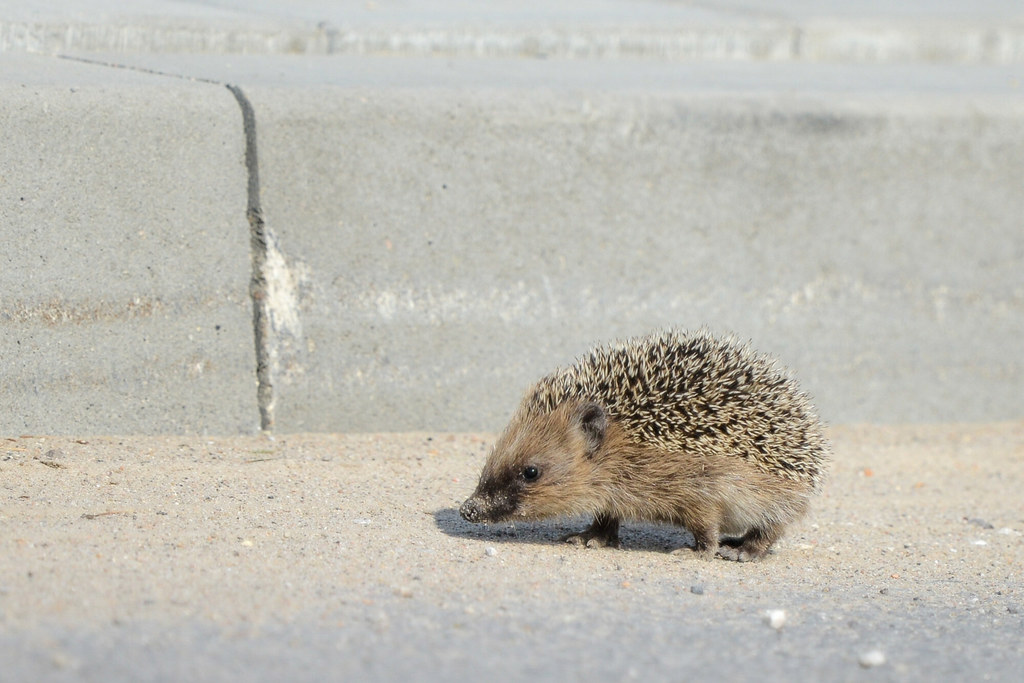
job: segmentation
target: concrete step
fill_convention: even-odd
[[[1021,67],[886,66],[760,62],[675,64],[654,60],[563,60],[78,54],[75,59],[3,54],[0,102],[7,142],[0,151],[0,209],[7,248],[0,283],[2,390],[9,402],[0,429],[11,432],[245,432],[264,426],[283,431],[498,429],[530,381],[599,342],[672,324],[734,331],[792,367],[830,422],[1012,419],[1024,413],[1024,192],[1024,74]]]

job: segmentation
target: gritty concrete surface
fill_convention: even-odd
[[[623,549],[588,550],[560,544],[556,537],[585,523],[569,520],[515,525],[471,526],[459,518],[455,507],[471,491],[492,437],[466,434],[308,435],[233,437],[8,437],[0,445],[0,681],[339,680],[678,680],[698,672],[723,680],[892,681],[1018,680],[1024,657],[1024,422],[965,426],[834,428],[835,460],[829,483],[806,519],[797,524],[763,563],[737,564],[666,553],[692,539],[676,529],[632,524],[623,528]]]

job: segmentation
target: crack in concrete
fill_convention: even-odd
[[[274,397],[272,379],[273,359],[271,318],[268,301],[268,284],[267,277],[268,251],[271,240],[262,216],[257,148],[255,111],[240,86],[211,79],[189,76],[119,63],[67,55],[57,55],[58,58],[100,66],[127,70],[226,87],[232,94],[241,110],[245,140],[245,163],[247,175],[247,203],[246,214],[250,229],[250,245],[251,271],[249,292],[253,308],[253,321],[257,385],[257,403],[260,416],[260,426],[263,431],[271,431],[274,423]]]
[[[252,105],[240,87],[232,84],[224,84],[233,95],[241,108],[246,143],[245,158],[247,173],[247,217],[250,227],[250,244],[252,271],[250,282],[250,294],[253,306],[253,319],[257,382],[257,401],[260,414],[261,430],[268,431],[273,428],[274,417],[273,413],[274,401],[269,344],[271,334],[267,296],[267,281],[266,274],[268,243],[267,230],[262,214],[260,191],[255,115]]]

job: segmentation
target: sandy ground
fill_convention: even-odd
[[[471,491],[492,437],[444,434],[259,436],[255,437],[12,437],[0,443],[0,680],[487,680],[679,680],[696,677],[724,680],[1019,680],[1024,667],[1024,423],[967,426],[834,428],[835,460],[830,481],[808,517],[793,528],[764,562],[741,564],[665,552],[690,540],[685,532],[665,527],[625,525],[622,549],[581,549],[556,542],[559,535],[583,526],[582,520],[474,527],[460,520],[455,508]]]

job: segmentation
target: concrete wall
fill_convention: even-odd
[[[671,324],[733,331],[791,366],[829,422],[1011,420],[1024,415],[1024,192],[1024,94],[1020,67],[949,68],[747,64],[666,65],[659,62],[378,58],[175,58],[123,55],[85,63],[44,56],[4,55],[0,83],[0,231],[5,245],[0,280],[0,431],[11,433],[247,432],[264,425],[283,432],[498,429],[530,381],[599,342]],[[254,114],[247,129],[239,103]]]
[[[259,424],[255,389],[252,305],[249,296],[250,254],[245,209],[244,141],[238,109],[224,89],[85,65],[40,63],[38,59],[4,57],[0,85],[0,238],[0,433],[116,433],[253,431]]]
[[[1017,170],[1024,169],[1024,122],[1016,112],[943,101],[941,116],[903,96],[871,104],[801,97],[696,96],[690,93],[481,93],[461,91],[282,93],[257,89],[265,214],[294,277],[298,330],[280,335],[283,352],[275,383],[277,425],[301,429],[462,429],[500,424],[529,382],[598,341],[674,325],[730,330],[783,357],[833,421],[923,421],[1007,419],[1023,413],[1024,199]]]

